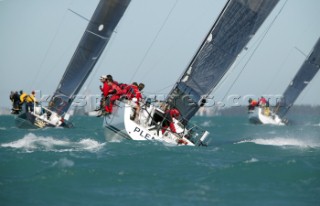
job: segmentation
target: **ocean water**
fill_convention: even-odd
[[[13,116],[0,116],[0,204],[4,206],[11,205],[30,205],[34,206],[51,205],[75,205],[79,206],[112,205],[187,205],[258,205],[279,205],[283,206],[320,205],[320,116],[303,116],[295,116],[296,124],[285,126],[250,125],[246,116],[234,116],[196,117],[193,122],[210,132],[208,147],[168,146],[158,142],[119,140],[111,142],[106,141],[101,119],[95,117],[77,116],[73,118],[74,129],[57,129],[51,128],[35,130],[24,130],[15,128]]]

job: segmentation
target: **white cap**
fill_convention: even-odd
[[[106,75],[102,75],[101,77],[100,75],[100,80],[107,79],[107,76]]]

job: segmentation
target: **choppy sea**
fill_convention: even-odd
[[[195,117],[193,122],[209,131],[209,145],[205,147],[168,146],[158,142],[119,140],[106,142],[101,118],[82,116],[73,117],[74,129],[57,129],[51,128],[35,130],[26,130],[15,128],[14,116],[0,116],[0,206],[20,205],[42,206],[47,205],[74,205],[81,206],[110,205],[147,206],[168,205],[202,205],[243,205],[270,206],[279,205],[283,206],[320,205],[320,116],[295,116],[296,123],[288,126],[250,125],[246,116]]]

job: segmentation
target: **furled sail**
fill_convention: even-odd
[[[284,117],[291,107],[300,94],[313,78],[316,75],[320,68],[320,38],[319,38],[308,58],[305,61],[283,94],[281,100],[277,106],[277,110],[276,112],[280,118]]]
[[[182,76],[168,96],[167,101],[170,105],[178,108],[183,118],[187,121],[191,118],[206,101],[207,96],[209,95],[236,59],[238,55],[249,41],[279,1],[277,0],[229,0],[220,14],[217,20],[214,24],[209,33]]]
[[[130,2],[130,0],[100,0],[100,1],[86,29],[74,54],[58,86],[49,104],[49,109],[61,115],[65,114],[83,85],[110,39],[114,30],[124,13]]]

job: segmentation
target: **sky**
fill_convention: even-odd
[[[125,83],[142,82],[146,85],[144,92],[147,95],[157,94],[159,96],[167,94],[186,68],[226,2],[225,0],[132,0],[127,10],[118,25],[112,37],[90,76],[83,87],[81,93],[99,95],[99,75],[112,74],[115,80]],[[32,90],[41,91],[41,95],[52,95],[58,84],[75,50],[80,39],[95,8],[99,0],[0,0],[0,69],[1,73],[0,80],[1,84],[0,91],[1,98],[0,107],[10,107],[11,103],[8,97],[11,91],[18,91],[22,89],[29,94]],[[280,0],[277,6],[238,58],[233,67],[220,84],[213,92],[214,100],[230,106],[235,105],[246,105],[246,97],[251,96],[271,95],[276,96],[282,94],[307,56],[320,35],[319,21],[320,17],[320,0]],[[300,104],[307,104],[320,105],[320,98],[318,90],[320,86],[320,74],[317,74],[295,103]]]

